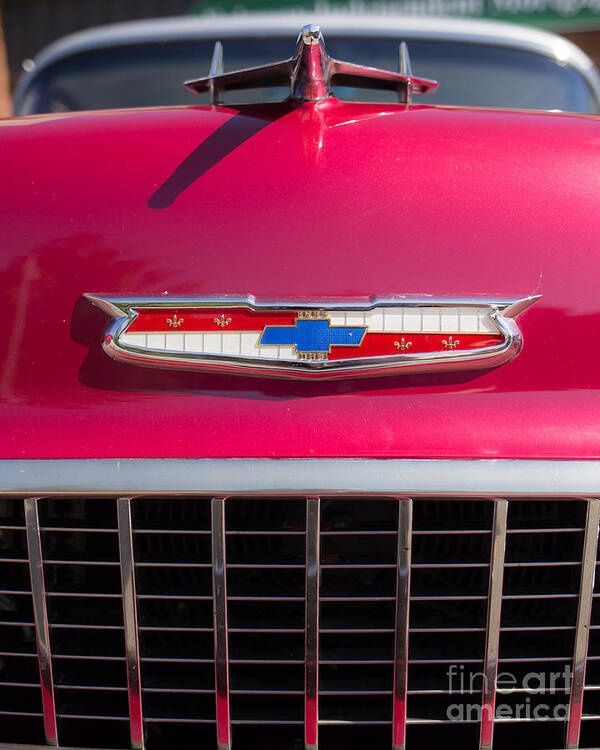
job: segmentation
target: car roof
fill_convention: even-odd
[[[43,68],[69,56],[110,47],[134,44],[220,38],[223,42],[230,38],[261,36],[289,36],[291,52],[298,30],[309,21],[320,25],[327,40],[327,36],[387,36],[407,40],[425,38],[434,40],[479,43],[531,51],[552,58],[560,64],[573,66],[586,78],[596,97],[600,100],[600,77],[591,59],[579,48],[567,40],[553,33],[520,25],[487,20],[441,17],[421,17],[379,13],[296,11],[292,12],[264,12],[169,17],[118,23],[96,27],[66,36],[49,45],[35,56],[32,67],[22,74],[15,91],[13,101],[16,109],[29,84]]]

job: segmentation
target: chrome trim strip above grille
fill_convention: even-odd
[[[508,501],[498,498],[494,503],[494,509],[489,578],[487,623],[486,632],[485,661],[484,665],[480,739],[480,750],[492,750],[493,742],[499,645],[504,568],[507,528]]]
[[[214,630],[215,670],[216,720],[217,746],[218,750],[229,750],[231,746],[229,689],[229,669],[228,646],[226,563],[225,502],[225,498],[213,498],[211,502],[212,536],[213,603]]]
[[[316,497],[306,497],[306,544],[305,627],[305,707],[304,738],[305,750],[318,750],[318,727],[319,713],[318,709],[319,659],[319,598],[320,576],[320,499]]]
[[[600,491],[600,460],[508,460],[350,459],[62,459],[0,460],[0,494],[51,495],[87,494],[116,496],[178,494],[219,496],[232,494],[255,495],[294,495],[315,496],[349,494],[427,496],[530,496],[561,497],[566,495],[596,497]]]
[[[592,609],[600,519],[600,500],[593,499],[588,501],[586,525],[581,572],[580,589],[575,637],[575,645],[573,661],[573,673],[569,706],[569,712],[566,747],[571,750],[579,747],[579,739],[581,726],[589,629]]]
[[[38,506],[38,498],[26,498],[24,502],[26,529],[34,615],[43,710],[44,729],[47,745],[58,746],[58,736],[51,653],[43,563]]]
[[[408,660],[409,617],[411,552],[412,540],[412,499],[399,499],[397,550],[396,609],[395,630],[393,700],[393,750],[404,750],[406,739],[406,727]]]
[[[135,750],[143,750],[144,744],[144,739],[141,691],[140,667],[135,578],[135,565],[133,543],[131,511],[131,498],[118,498],[117,503],[118,537],[120,557],[120,567],[123,596],[122,600],[127,670],[128,696],[131,747]]]

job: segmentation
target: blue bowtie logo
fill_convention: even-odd
[[[266,326],[262,335],[259,345],[294,345],[298,353],[311,352],[329,352],[331,346],[340,345],[359,346],[366,331],[366,327],[330,327],[330,320],[297,320],[294,326]]]

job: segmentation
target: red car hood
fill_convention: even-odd
[[[19,118],[0,122],[1,206],[3,246],[0,265],[4,318],[2,342],[0,456],[4,458],[150,457],[411,457],[598,458],[600,454],[599,350],[600,346],[600,121],[584,116],[328,102],[243,108],[180,108]],[[85,293],[109,296],[253,295],[258,299],[358,299],[406,296],[463,299],[516,299],[539,293],[543,297],[519,318],[525,348],[515,360],[495,370],[310,383],[151,370],[111,361],[100,348],[106,316],[81,297]]]

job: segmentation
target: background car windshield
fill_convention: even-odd
[[[41,71],[33,80],[20,107],[19,114],[163,105],[207,103],[207,97],[187,92],[181,85],[182,80],[207,75],[214,41],[203,40],[139,44],[105,48],[72,56],[56,63]],[[597,105],[585,80],[577,71],[548,57],[527,51],[487,44],[408,39],[413,70],[416,75],[437,79],[440,83],[439,90],[421,100],[429,104],[457,105],[580,112],[596,112]],[[329,54],[335,58],[397,71],[399,40],[390,38],[327,36],[326,41]],[[292,39],[287,37],[224,39],[224,59],[226,72],[289,58],[294,50]],[[284,87],[246,92],[232,92],[224,98],[225,103],[283,99],[289,93]],[[398,101],[393,93],[338,87],[335,92],[342,100]]]

